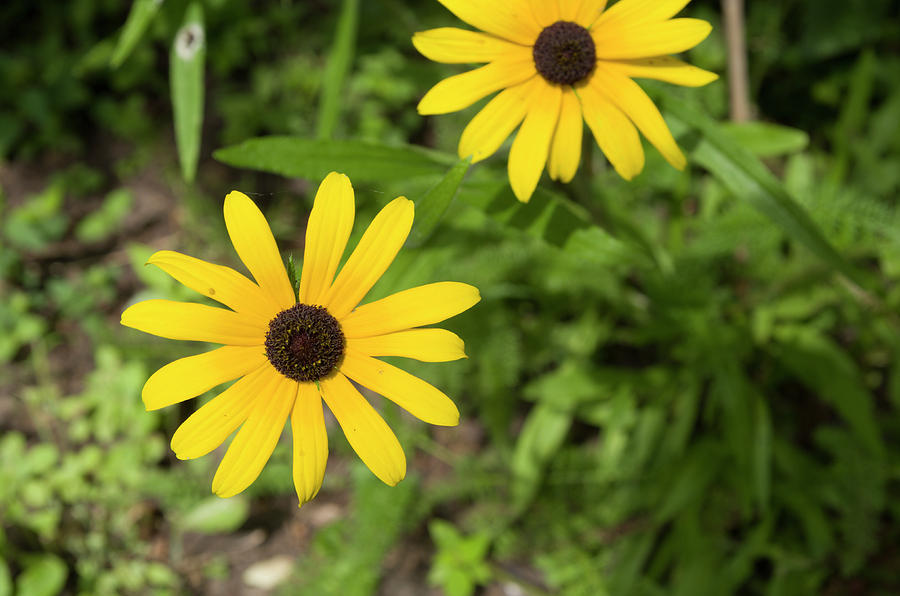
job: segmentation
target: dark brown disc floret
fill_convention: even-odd
[[[292,307],[281,312],[270,322],[265,342],[266,355],[273,367],[289,379],[301,382],[314,382],[329,376],[338,366],[343,358],[346,341],[339,323],[324,307],[297,303]]]
[[[589,31],[575,22],[559,21],[543,29],[533,47],[533,57],[537,71],[549,82],[558,84],[571,85],[585,79],[594,69],[596,62],[596,51],[594,42]]]

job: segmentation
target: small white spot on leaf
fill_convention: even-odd
[[[189,61],[193,59],[204,44],[204,31],[201,25],[195,23],[191,23],[181,28],[176,35],[175,40],[175,49],[178,56],[181,60]]]

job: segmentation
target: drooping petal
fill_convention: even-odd
[[[605,68],[615,71],[626,77],[633,78],[645,78],[658,80],[682,86],[697,87],[705,85],[718,79],[718,74],[704,70],[670,56],[658,56],[649,58],[615,61],[604,61]]]
[[[439,82],[428,91],[418,104],[419,114],[426,115],[449,113],[464,109],[495,91],[521,83],[536,74],[536,70],[531,49],[521,46],[515,46],[515,50],[504,54],[502,57],[483,66],[467,72],[449,77]]]
[[[581,101],[585,120],[592,132],[599,146],[618,174],[628,181],[640,173],[644,165],[644,155],[639,136],[632,122],[593,85],[589,84],[578,88],[578,94]]]
[[[688,4],[691,0],[620,0],[603,13],[597,22],[598,26],[612,25],[619,26],[630,26],[650,22],[667,20],[674,16]]]
[[[229,310],[198,304],[156,299],[141,302],[131,306],[122,313],[121,324],[148,333],[170,339],[198,341],[230,345],[247,346],[260,345],[264,343],[267,327],[254,317],[249,317]]]
[[[562,87],[545,83],[537,86],[529,101],[528,111],[511,147],[508,163],[508,172],[511,186],[516,197],[523,202],[528,202],[536,187],[547,160],[554,131],[559,118],[563,92]]]
[[[560,20],[560,8],[558,0],[527,0],[532,12],[535,23],[542,29],[551,25]]]
[[[560,0],[561,20],[574,22],[586,28],[590,28],[600,16],[607,4],[606,0]]]
[[[413,44],[420,53],[427,58],[436,62],[447,63],[484,63],[493,61],[507,53],[516,51],[515,44],[497,37],[479,32],[449,27],[445,27],[415,33],[412,39]]]
[[[602,17],[591,31],[595,42],[597,59],[602,60],[613,60],[643,58],[678,53],[692,48],[704,40],[710,34],[712,27],[708,22],[698,19],[682,18],[665,21],[641,23],[635,26],[621,27],[603,22]]]
[[[475,27],[484,31],[520,44],[529,45],[533,44],[540,30],[525,2],[497,2],[493,0],[439,0],[444,6],[462,20]]]
[[[366,466],[381,480],[390,486],[394,486],[406,476],[406,462],[405,455],[395,435],[382,418],[342,373],[321,381],[322,396],[340,425],[349,443]]]
[[[322,302],[333,316],[340,320],[358,304],[391,263],[407,238],[414,218],[414,203],[403,197],[398,197],[392,201],[379,212],[365,232],[359,243],[339,273],[332,286],[324,295]]]
[[[193,459],[207,454],[220,445],[246,420],[257,401],[267,399],[278,383],[280,375],[266,363],[240,379],[223,392],[198,409],[181,424],[172,437],[171,448],[179,459]]]
[[[340,367],[341,372],[359,384],[389,399],[419,419],[430,424],[445,426],[456,426],[459,421],[459,411],[451,399],[438,389],[421,379],[387,363],[354,351],[348,346],[343,362]]]
[[[355,215],[354,193],[349,178],[345,175],[332,172],[325,179],[319,187],[307,225],[304,255],[299,291],[299,302],[307,304],[318,304],[332,282],[352,229]]]
[[[224,210],[226,226],[234,248],[243,262],[264,292],[268,293],[281,310],[289,308],[296,302],[286,271],[270,228],[261,211],[245,194],[233,190],[225,199]]]
[[[278,379],[271,391],[254,402],[246,421],[235,436],[217,470],[212,483],[212,491],[220,497],[230,497],[242,492],[257,478],[278,442],[295,401],[298,391],[298,382],[285,378],[271,368],[269,374]]]
[[[601,87],[613,103],[628,116],[641,132],[660,152],[674,168],[683,169],[687,163],[685,157],[677,145],[669,129],[656,106],[646,93],[632,80],[599,63],[591,83]]]
[[[539,75],[536,74],[523,83],[504,89],[488,102],[469,123],[464,130],[460,139],[458,152],[461,159],[472,155],[474,163],[493,155],[524,118],[528,108],[528,100],[535,86],[540,84]]]
[[[291,412],[291,425],[293,441],[293,479],[300,506],[315,497],[322,485],[328,456],[328,443],[321,397],[315,385],[311,383],[300,383],[296,401]]]
[[[371,337],[361,338],[351,338],[347,340],[348,349],[371,357],[388,356],[396,356],[410,358],[425,362],[445,362],[466,358],[463,340],[455,334],[447,330],[435,328],[426,328],[422,329],[413,329]]]
[[[581,104],[578,98],[572,90],[567,88],[563,93],[559,121],[554,133],[548,160],[548,173],[552,179],[561,181],[566,183],[572,180],[579,166],[582,146],[582,138],[584,125]]]
[[[437,282],[401,291],[384,298],[361,306],[341,320],[342,330],[347,338],[368,337],[440,322],[467,310],[480,300],[480,294],[477,288],[460,282]]]
[[[214,264],[173,251],[163,250],[153,254],[147,262],[158,267],[183,284],[203,295],[213,299],[244,315],[257,317],[267,324],[279,311],[278,305],[254,283],[243,275],[231,268]]]
[[[156,371],[146,382],[142,391],[142,398],[145,408],[149,411],[158,409],[193,398],[221,384],[249,373],[267,363],[262,346],[224,346],[209,352],[175,360]]]

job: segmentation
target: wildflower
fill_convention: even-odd
[[[632,78],[649,78],[686,86],[701,86],[716,80],[716,74],[694,67],[668,55],[688,50],[706,38],[712,27],[702,19],[673,18],[690,0],[621,0],[606,10],[606,0],[512,0],[504,3],[487,0],[439,0],[450,12],[483,32],[444,27],[414,34],[413,42],[418,51],[431,60],[447,63],[487,63],[486,65],[441,81],[428,91],[417,107],[421,114],[442,114],[462,110],[490,94],[499,91],[468,124],[461,137],[458,150],[461,157],[472,155],[475,162],[491,156],[521,122],[509,154],[508,171],[511,187],[519,200],[528,202],[546,165],[551,179],[569,182],[579,166],[584,120],[615,170],[628,181],[643,170],[644,156],[637,129],[654,145],[671,165],[682,170],[687,163],[656,106]]]
[[[213,478],[212,491],[224,498],[245,490],[258,476],[273,450],[289,417],[293,436],[293,479],[301,505],[314,497],[322,484],[328,451],[322,400],[329,406],[355,452],[377,477],[393,487],[406,475],[405,455],[395,435],[350,380],[377,392],[429,424],[454,426],[460,415],[451,399],[430,384],[375,357],[398,356],[433,362],[465,358],[463,341],[448,330],[419,327],[439,322],[471,308],[480,298],[477,288],[461,283],[441,282],[413,288],[361,306],[357,305],[386,270],[407,238],[414,216],[413,202],[398,196],[379,212],[336,277],[354,219],[354,194],[348,177],[333,172],[320,185],[308,223],[299,294],[295,295],[268,224],[259,209],[247,196],[234,190],[224,199],[225,224],[235,249],[257,283],[234,270],[171,251],[159,251],[148,260],[190,288],[227,306],[230,310],[200,304],[151,299],[129,307],[122,315],[121,324],[162,337],[224,344],[216,350],[170,362],[150,377],[141,394],[148,411],[185,401],[232,379],[238,380],[191,415],[176,431],[170,444],[177,457],[187,460],[208,454],[239,428]]]

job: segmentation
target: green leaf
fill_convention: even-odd
[[[776,354],[780,361],[792,371],[798,380],[830,404],[845,420],[856,437],[873,455],[883,456],[885,449],[875,412],[874,398],[864,384],[861,373],[854,361],[829,338],[813,330],[787,328],[781,333],[775,333],[782,343]]]
[[[332,138],[340,113],[342,92],[345,81],[353,59],[359,12],[359,0],[344,0],[328,62],[324,75],[319,107],[317,137],[323,140]]]
[[[753,457],[753,466],[755,494],[760,509],[764,511],[768,509],[771,489],[772,445],[772,437],[773,433],[772,424],[767,403],[762,397],[757,397],[755,404],[754,420]]]
[[[791,238],[799,242],[830,266],[861,285],[865,285],[860,274],[828,241],[814,222],[801,206],[795,202],[782,185],[762,163],[747,149],[738,144],[713,120],[674,96],[665,94],[664,105],[669,112],[684,123],[700,132],[702,136],[684,145],[691,150],[693,160],[703,166],[712,174],[738,199],[745,201],[768,217]]]
[[[68,569],[65,563],[57,556],[50,554],[43,554],[30,559],[26,562],[23,570],[17,578],[16,587],[16,594],[31,596],[55,596],[61,593],[67,579]]]
[[[215,497],[208,498],[201,502],[192,509],[178,522],[178,526],[184,531],[191,531],[209,534],[216,533],[225,533],[233,531],[240,527],[246,520],[249,512],[249,504],[246,499],[239,496],[226,499]]]
[[[122,188],[113,191],[108,194],[100,209],[92,212],[79,222],[75,232],[77,238],[83,242],[95,242],[113,234],[124,217],[130,212],[134,199],[133,194],[128,189]]]
[[[416,212],[415,223],[410,235],[408,243],[412,246],[420,246],[429,238],[455,196],[460,185],[471,164],[471,156],[457,162],[438,183],[427,192],[415,205]]]
[[[460,196],[462,200],[482,210],[490,216],[505,225],[538,237],[550,244],[564,246],[574,232],[591,227],[590,215],[578,205],[553,191],[538,187],[528,203],[521,203],[515,198],[507,181],[497,181],[482,175],[464,183]]]
[[[793,128],[771,123],[754,121],[737,123],[733,122],[722,123],[721,127],[733,140],[759,157],[774,157],[799,152],[806,148],[809,142],[809,138],[806,132]]]
[[[148,27],[159,10],[162,0],[134,0],[110,61],[110,65],[114,68],[118,68],[131,53],[141,39]]]
[[[521,511],[535,495],[545,467],[551,458],[560,448],[571,427],[573,416],[572,412],[547,403],[539,403],[529,414],[523,426],[516,443],[511,465],[514,478],[513,493],[516,508]]]
[[[13,592],[13,585],[8,566],[5,560],[0,555],[0,596],[12,596]]]
[[[434,519],[429,524],[429,531],[437,548],[428,576],[429,583],[442,587],[447,596],[469,596],[474,592],[476,585],[483,585],[491,578],[491,568],[485,560],[491,541],[489,535],[483,531],[467,536],[461,535],[453,525],[440,519]]]
[[[250,139],[239,144],[217,150],[213,155],[215,159],[232,166],[278,174],[284,176],[320,180],[332,171],[343,172],[355,182],[365,180],[369,181],[394,182],[416,177],[443,175],[446,169],[458,161],[454,156],[413,146],[391,146],[360,141],[342,140],[329,141],[287,136],[271,136]]]
[[[191,183],[195,177],[199,153],[203,118],[204,96],[204,69],[206,48],[202,4],[196,2],[189,5],[185,12],[182,26],[176,34],[170,52],[170,80],[176,140],[183,178]]]

